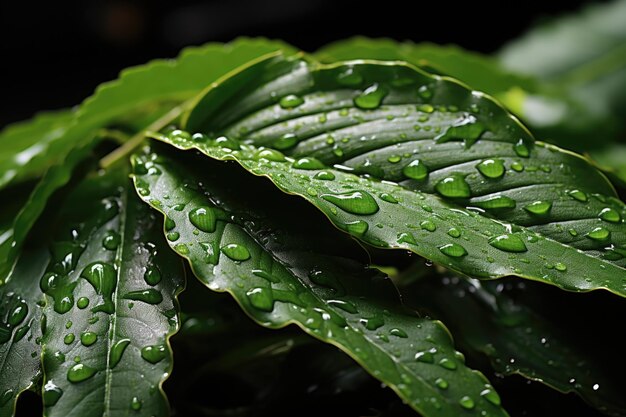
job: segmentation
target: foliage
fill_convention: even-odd
[[[573,392],[602,414],[624,416],[626,408],[618,383],[625,364],[610,318],[623,316],[626,291],[626,206],[619,198],[625,180],[619,135],[624,86],[622,0],[542,28],[503,50],[497,57],[486,57],[454,47],[357,38],[332,44],[310,56],[276,40],[248,39],[185,50],[177,60],[157,61],[123,72],[118,80],[104,84],[75,110],[43,114],[0,132],[0,397],[0,417],[15,415],[18,398],[27,389],[40,395],[45,416],[200,415],[280,415],[303,411],[296,405],[315,399],[307,410],[318,414],[327,404],[349,415],[499,416],[541,413],[539,406],[526,404],[512,374],[540,383],[541,397]],[[608,32],[591,38],[585,48],[573,48],[579,27]],[[162,386],[172,372],[174,357],[178,366],[171,386]],[[571,397],[573,415],[587,407]],[[566,148],[590,152],[599,164]],[[555,47],[568,52],[557,56],[549,53]]]

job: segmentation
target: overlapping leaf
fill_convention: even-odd
[[[183,276],[180,260],[168,250],[149,210],[136,198],[123,169],[117,169],[112,173],[87,180],[71,193],[61,208],[60,229],[51,247],[52,258],[43,275],[28,277],[33,281],[38,281],[46,296],[46,327],[43,338],[43,397],[46,416],[77,416],[128,415],[169,416],[169,406],[160,386],[171,371],[172,364],[168,338],[178,327],[176,296],[181,288]]]
[[[281,195],[270,186],[226,164],[204,164],[179,162],[160,153],[148,153],[134,158],[135,186],[145,202],[165,214],[165,232],[172,248],[189,261],[196,276],[212,290],[230,292],[246,312],[262,325],[275,328],[295,323],[311,335],[341,348],[375,376],[390,386],[415,409],[427,415],[507,415],[499,406],[500,400],[483,376],[465,367],[462,356],[454,350],[448,333],[439,322],[419,318],[400,309],[393,287],[382,275],[345,256],[355,249],[349,240],[338,238],[322,223],[315,222],[306,208],[281,203]]]
[[[578,292],[602,287],[625,295],[624,245],[626,240],[623,203],[616,199],[610,183],[583,158],[554,147],[534,142],[522,126],[491,100],[448,79],[429,76],[407,65],[372,62],[355,62],[325,66],[275,58],[258,64],[254,75],[239,85],[236,77],[227,80],[223,91],[219,85],[204,95],[187,119],[188,126],[218,139],[176,131],[158,138],[183,149],[196,149],[218,159],[237,159],[252,173],[268,176],[284,191],[302,196],[324,211],[335,225],[376,246],[408,249],[460,272],[481,277],[516,275],[550,283]],[[346,77],[359,87],[346,87]],[[291,159],[271,147],[282,149]]]

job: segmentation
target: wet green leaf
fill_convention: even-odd
[[[499,406],[499,397],[481,374],[466,368],[461,355],[455,352],[449,335],[441,323],[417,317],[399,308],[394,288],[383,275],[346,256],[354,243],[342,236],[334,236],[328,225],[313,221],[316,213],[302,215],[309,208],[279,203],[285,198],[271,186],[243,173],[239,168],[216,163],[209,166],[180,162],[161,153],[149,153],[134,156],[134,180],[139,196],[166,216],[164,227],[172,249],[188,260],[196,276],[207,286],[216,291],[231,293],[247,314],[264,326],[278,328],[294,323],[311,335],[341,348],[371,373],[392,388],[415,409],[426,415],[460,415],[467,407],[477,413],[484,411],[492,415],[507,415]],[[217,221],[213,231],[200,230],[189,217],[199,209],[213,212]],[[480,394],[486,390],[493,394],[488,398]],[[246,189],[246,195],[234,191]],[[160,173],[151,176],[147,170]]]
[[[236,91],[237,76],[229,80],[225,91],[218,85],[203,96],[188,117],[187,124],[192,131],[200,130],[208,135],[195,135],[177,130],[155,137],[182,149],[197,149],[213,158],[238,160],[250,172],[268,177],[285,192],[302,196],[322,210],[336,226],[375,246],[408,249],[459,272],[483,278],[515,275],[556,285],[575,292],[603,288],[625,296],[625,207],[606,178],[582,157],[533,140],[520,124],[488,97],[469,90],[449,79],[431,76],[403,63],[357,62],[326,65],[274,58],[257,64],[253,77]],[[304,96],[304,104],[295,109],[283,110],[276,100],[287,94]],[[282,152],[271,148],[274,141],[287,135],[297,135],[298,143]],[[360,109],[355,99],[365,96],[380,103],[376,109]],[[326,168],[301,169],[296,166],[302,159],[315,160]],[[216,94],[224,104],[217,113],[211,105]],[[345,87],[347,74],[358,81],[359,87]],[[458,231],[451,236],[448,232],[452,227]],[[315,123],[323,115],[327,121]],[[561,262],[566,268],[555,268]]]
[[[156,224],[156,219],[136,197],[122,166],[115,171],[86,180],[70,194],[60,208],[59,226],[51,245],[51,261],[39,279],[47,301],[45,309],[47,324],[43,340],[43,396],[46,416],[97,416],[118,414],[161,416],[169,415],[169,406],[160,386],[171,372],[172,364],[168,339],[178,328],[178,309],[176,298],[184,282],[180,260],[168,250]]]

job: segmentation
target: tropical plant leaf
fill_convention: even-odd
[[[626,18],[626,0],[616,0],[602,4],[592,4],[581,12],[559,18],[530,30],[527,34],[505,46],[498,55],[503,65],[510,70],[531,75],[561,86],[572,94],[581,104],[587,113],[610,118],[609,122],[623,127],[626,103],[626,32],[626,27],[623,23]]]
[[[5,129],[0,135],[0,189],[11,183],[41,175],[48,167],[64,160],[70,149],[98,140],[96,130],[112,122],[121,122],[130,117],[137,119],[137,115],[147,112],[151,116],[144,119],[144,126],[135,126],[135,131],[140,131],[154,121],[167,114],[175,105],[193,96],[200,90],[221,76],[253,59],[270,52],[292,49],[282,42],[259,39],[241,38],[229,44],[214,43],[199,47],[185,49],[177,60],[155,60],[145,65],[124,70],[117,80],[100,85],[93,96],[89,97],[74,113],[66,112],[38,117],[31,122],[23,122]],[[179,113],[175,112],[161,123],[166,124]]]
[[[69,182],[76,167],[92,149],[91,143],[86,145],[72,150],[62,164],[51,167],[39,181],[26,200],[20,200],[20,209],[11,217],[5,217],[13,223],[2,228],[0,238],[0,283],[14,266],[23,244],[31,228],[44,210],[49,199],[54,192]]]
[[[571,92],[566,88],[536,79],[532,76],[505,69],[495,58],[464,50],[456,46],[443,46],[431,44],[416,44],[409,42],[398,42],[386,39],[371,39],[359,37],[333,43],[321,49],[314,55],[324,62],[333,62],[356,59],[402,60],[411,63],[432,73],[454,77],[476,89],[494,96],[516,115],[526,122],[535,134],[547,138],[552,142],[572,149],[581,150],[597,147],[614,137],[614,123],[607,119],[610,115],[605,112],[589,111],[586,104],[571,96]],[[530,55],[527,61],[535,62],[535,57]],[[552,54],[544,60],[550,60],[555,55]],[[594,141],[590,144],[589,137],[595,137]]]
[[[60,229],[52,245],[52,258],[39,284],[46,295],[46,328],[43,339],[43,394],[46,416],[93,416],[131,414],[154,416],[169,416],[169,406],[160,386],[171,372],[172,364],[168,339],[178,328],[176,297],[183,284],[183,271],[181,261],[168,250],[149,210],[135,197],[124,168],[119,168],[107,174],[88,179],[71,192],[61,209]]]
[[[355,62],[328,66],[274,58],[258,64],[253,77],[246,76],[240,86],[237,76],[208,91],[188,117],[187,126],[213,136],[226,135],[213,140],[202,134],[192,135],[179,130],[155,137],[183,149],[197,149],[215,159],[236,159],[254,174],[268,176],[280,189],[303,197],[318,207],[338,227],[375,246],[408,249],[459,272],[485,279],[513,275],[549,283],[575,292],[603,288],[624,296],[625,205],[615,198],[610,182],[582,157],[536,141],[491,99],[471,91],[449,79],[430,76],[408,65],[373,62]],[[337,81],[347,74],[358,79],[360,88],[337,87]],[[375,100],[374,109],[359,109],[359,100]],[[426,85],[430,94],[426,103],[419,94]],[[285,98],[300,105],[294,108],[285,105]],[[289,158],[273,148],[256,148],[266,146],[284,149]],[[387,91],[386,99],[376,95],[376,91]],[[212,110],[211,106],[220,106],[219,118]]]
[[[134,156],[134,179],[138,194],[154,208],[165,214],[165,231],[173,249],[189,261],[196,276],[207,286],[216,291],[231,293],[247,314],[266,327],[277,328],[293,323],[320,340],[336,345],[350,355],[373,375],[388,385],[415,409],[426,415],[445,415],[456,416],[468,411],[493,415],[507,415],[499,406],[499,397],[481,374],[466,368],[461,355],[455,352],[449,335],[441,323],[417,317],[400,309],[396,293],[390,282],[376,270],[367,270],[362,263],[346,257],[353,243],[324,229],[325,224],[313,221],[316,214],[284,203],[280,194],[270,186],[226,164],[185,164],[158,152]]]
[[[429,277],[414,284],[401,289],[404,302],[411,306],[426,308],[447,323],[462,345],[489,358],[496,372],[506,375],[517,374],[545,384],[563,393],[575,392],[592,405],[605,413],[621,416],[625,415],[626,401],[613,375],[599,361],[601,344],[596,345],[595,353],[581,351],[578,343],[573,343],[571,336],[564,335],[557,325],[538,314],[528,307],[512,298],[502,291],[503,284],[492,282],[482,283],[474,279],[467,280],[455,277]]]
[[[615,144],[590,152],[592,159],[597,162],[602,169],[617,176],[621,181],[626,182],[626,144]]]
[[[0,376],[0,417],[8,417],[14,415],[16,401],[21,392],[33,387],[41,376],[40,362],[41,346],[41,308],[43,297],[38,287],[39,283],[34,277],[41,276],[49,262],[49,255],[47,250],[38,249],[24,252],[20,260],[4,285],[0,286]]]

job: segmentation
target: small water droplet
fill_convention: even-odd
[[[84,309],[87,307],[88,307],[90,301],[89,300],[87,297],[82,297],[78,299],[77,304],[78,308],[80,309]]]
[[[403,175],[409,178],[417,180],[423,180],[427,178],[429,173],[428,169],[421,160],[417,159],[407,164],[402,170]]]
[[[257,161],[264,160],[276,162],[281,162],[285,161],[285,156],[280,151],[273,149],[263,149],[258,151],[254,154],[253,159]]]
[[[397,204],[398,202],[398,201],[392,194],[386,193],[381,193],[379,196],[381,200],[385,201],[392,204]]]
[[[354,102],[355,106],[361,109],[374,109],[378,108],[381,104],[384,97],[386,96],[387,92],[385,89],[377,84],[374,84],[365,90],[358,96],[354,98]]]
[[[408,334],[403,330],[399,328],[392,328],[390,331],[390,335],[391,335],[402,338],[408,338]]]
[[[474,408],[475,406],[475,404],[472,398],[468,396],[464,396],[459,400],[459,404],[464,408],[468,410],[470,410]]]
[[[429,351],[421,351],[416,353],[414,357],[416,361],[430,364],[434,363],[434,359],[433,352]]]
[[[354,304],[348,301],[340,300],[329,300],[328,299],[327,304],[331,306],[336,307],[351,314],[357,314],[358,310]]]
[[[380,209],[375,199],[366,191],[355,191],[353,192],[349,192],[337,194],[326,194],[320,195],[323,199],[330,202],[345,211],[353,214],[364,215],[370,215],[375,213]]]
[[[70,368],[67,373],[67,380],[73,383],[78,383],[86,380],[94,376],[97,372],[96,370],[84,364],[78,363]]]
[[[552,203],[545,201],[535,201],[525,206],[524,205],[524,210],[531,214],[538,215],[544,215],[548,213],[552,207]]]
[[[439,246],[439,250],[447,256],[455,258],[459,258],[467,255],[466,249],[462,246],[458,244],[454,243],[450,243]]]
[[[567,270],[567,266],[563,263],[561,262],[557,262],[554,267],[555,267],[556,270],[563,272]]]
[[[293,168],[297,169],[306,170],[313,170],[324,169],[325,165],[320,161],[314,158],[308,157],[304,157],[306,158],[301,158],[297,160],[292,164]]]
[[[75,339],[75,335],[73,333],[69,333],[65,335],[64,339],[64,343],[67,345],[68,345],[73,343]]]
[[[436,228],[436,224],[429,220],[425,220],[420,223],[420,225],[421,229],[426,230],[430,232],[432,232],[436,231],[437,227]]]
[[[444,197],[453,198],[466,198],[470,197],[471,193],[470,187],[462,176],[458,175],[451,175],[441,180],[436,184],[435,188],[438,193]]]
[[[328,171],[319,171],[314,177],[315,179],[320,180],[331,181],[335,179],[335,175],[332,173]]]
[[[461,232],[456,228],[453,227],[449,229],[447,233],[448,235],[454,238],[457,238],[461,236]]]
[[[356,220],[351,222],[345,223],[346,230],[351,234],[358,236],[361,236],[366,233],[369,227],[368,223],[364,221],[360,220]]]
[[[384,320],[382,316],[375,316],[373,317],[360,319],[360,323],[367,329],[371,331],[373,331],[383,326],[384,324]]]
[[[200,206],[190,211],[189,216],[188,215],[190,221],[195,227],[204,232],[211,233],[216,230],[217,217],[213,208],[206,206]]]
[[[156,345],[145,346],[141,350],[141,357],[148,362],[152,364],[158,363],[167,357],[168,353],[165,345],[160,344]]]
[[[130,339],[121,339],[115,343],[111,349],[110,354],[110,368],[113,369],[121,361],[123,354],[130,343]]]
[[[133,397],[131,401],[131,405],[130,405],[132,410],[137,411],[141,410],[142,406],[142,404],[141,400],[138,399],[138,397]]]
[[[457,369],[457,365],[456,362],[448,358],[442,358],[438,363],[440,366],[444,368],[449,370],[453,370]]]
[[[116,250],[119,245],[121,241],[121,239],[120,235],[116,232],[112,230],[111,230],[109,231],[108,231],[103,239],[102,244],[105,249],[110,250]]]
[[[387,158],[387,161],[394,164],[400,162],[402,158],[401,156],[397,155],[392,155]]]
[[[281,136],[272,142],[272,146],[277,149],[282,150],[288,149],[296,145],[299,139],[295,133],[290,132]]]
[[[618,211],[615,210],[611,208],[604,208],[599,214],[600,219],[601,219],[608,222],[615,223],[619,223],[621,220],[621,216]]]
[[[494,179],[499,178],[503,176],[505,172],[505,168],[503,162],[499,159],[486,159],[478,164],[476,167],[481,174],[488,178]]]
[[[449,384],[445,379],[441,378],[437,378],[435,381],[436,386],[439,388],[444,390],[448,388],[449,386]]]
[[[161,282],[162,277],[161,273],[159,269],[156,265],[152,265],[147,268],[144,274],[144,281],[149,285],[154,286]]]
[[[496,236],[489,239],[488,243],[492,246],[496,248],[507,252],[520,253],[525,252],[528,250],[523,240],[518,236],[514,234],[504,234],[502,235]]]
[[[85,332],[81,334],[80,338],[81,342],[84,346],[88,347],[92,345],[97,341],[98,337],[96,333],[92,332]]]
[[[250,259],[251,255],[249,251],[245,246],[233,243],[221,247],[221,251],[229,258],[234,261],[239,261],[241,262]]]
[[[501,405],[501,400],[499,396],[496,391],[491,388],[487,388],[480,392],[481,396],[491,403],[497,406]]]
[[[363,82],[363,78],[360,73],[353,68],[349,68],[339,74],[337,78],[337,83],[343,86],[352,87],[359,86]]]
[[[568,195],[576,200],[583,202],[589,201],[588,200],[588,196],[582,191],[575,189],[576,190],[571,190],[567,192]]]
[[[110,264],[101,262],[95,262],[82,269],[81,277],[87,280],[93,287],[97,294],[101,295],[103,299],[103,303],[93,308],[92,311],[95,312],[101,311],[111,315],[115,310],[115,306],[112,298],[117,285],[117,274],[114,267]]]
[[[183,243],[179,243],[181,244],[177,244],[174,246],[174,250],[181,255],[187,255],[190,253],[189,249],[187,245]]]
[[[610,231],[602,227],[597,227],[592,230],[586,234],[586,238],[587,237],[594,240],[603,240],[608,239],[610,235]]]
[[[284,109],[292,109],[297,107],[303,104],[304,103],[304,99],[303,98],[293,94],[289,94],[289,95],[282,97],[279,102],[280,107]]]
[[[530,153],[528,146],[525,143],[523,139],[520,139],[514,146],[514,150],[517,155],[525,158],[529,157]]]
[[[274,307],[274,300],[273,293],[271,288],[260,287],[256,287],[249,290],[246,294],[252,306],[259,310],[269,312],[273,311]]]

